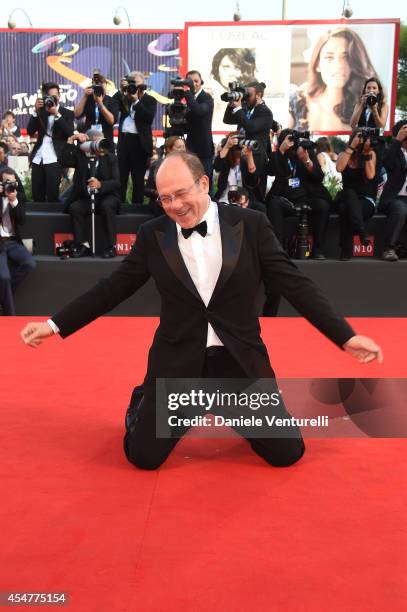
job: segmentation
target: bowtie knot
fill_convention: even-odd
[[[181,231],[184,238],[189,238],[192,234],[195,230],[196,231],[203,237],[205,237],[207,233],[207,223],[206,221],[202,221],[202,222],[195,226],[196,227],[188,228],[182,228]]]

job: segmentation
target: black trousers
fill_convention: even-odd
[[[375,208],[373,204],[363,196],[358,194],[354,189],[345,189],[338,193],[335,199],[334,204],[339,216],[340,232],[340,244],[342,251],[348,254],[352,254],[353,244],[353,236],[356,234],[365,234],[364,221],[373,216],[375,212]]]
[[[131,174],[133,186],[132,197],[132,203],[138,203],[142,204],[144,199],[144,180],[149,156],[141,144],[138,134],[124,133],[120,133],[118,141],[117,152],[120,176],[121,186],[120,198],[122,202],[126,202],[126,196],[129,174]]]
[[[18,286],[35,267],[35,262],[32,256],[19,240],[15,238],[0,238],[0,305],[5,316],[10,316],[15,315],[15,309],[13,295]]]
[[[310,222],[315,248],[321,251],[325,239],[328,226],[331,207],[330,202],[321,198],[315,197],[311,197],[303,202],[307,204],[311,207]],[[284,218],[291,217],[296,214],[291,204],[283,198],[277,197],[271,197],[267,204],[267,214],[277,237],[282,244],[284,233]],[[300,202],[293,202],[296,206],[302,203]]]
[[[104,229],[109,247],[116,245],[116,213],[119,202],[118,197],[109,193],[108,195],[96,198],[95,207],[96,214],[101,214]],[[70,206],[69,210],[73,226],[74,238],[76,242],[81,243],[89,241],[88,230],[87,217],[91,215],[91,202],[90,198],[85,198],[73,202]]]
[[[181,427],[177,432],[179,437],[165,438],[156,438],[156,425],[155,406],[140,400],[141,392],[137,397],[137,405],[132,407],[134,414],[132,425],[128,430],[124,438],[124,450],[128,461],[142,469],[156,469],[164,462],[178,442],[181,436],[187,432],[190,427]],[[299,427],[290,427],[289,438],[247,438],[253,450],[267,462],[271,465],[281,467],[289,466],[299,460],[305,451],[305,447]],[[222,347],[215,351],[214,355],[206,356],[202,378],[248,378],[240,366],[226,349]],[[279,410],[280,416],[290,417],[285,408],[280,403]],[[234,428],[240,435],[244,435],[238,428]]]
[[[32,171],[32,189],[33,201],[38,202],[48,201],[49,202],[57,202],[59,198],[59,189],[62,173],[62,168],[59,163],[43,164],[36,164],[32,163],[31,167]]]
[[[402,230],[407,220],[407,197],[398,195],[392,200],[379,206],[379,212],[387,215],[384,237],[384,249],[394,248],[398,242]]]

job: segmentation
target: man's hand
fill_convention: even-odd
[[[44,102],[42,98],[37,98],[37,99],[35,103],[35,110],[37,113],[39,109],[44,107]]]
[[[237,100],[229,102],[229,105],[232,109],[237,108],[241,108],[242,104],[242,98],[239,98],[239,100]]]
[[[47,322],[29,322],[23,329],[20,333],[20,335],[24,343],[36,349],[46,338],[55,334]]]
[[[401,127],[396,137],[396,140],[403,142],[407,137],[407,124]]]
[[[301,146],[298,146],[297,151],[297,157],[300,161],[304,163],[308,163],[310,160],[310,158],[308,150]]]
[[[92,95],[93,95],[93,89],[92,87],[88,87],[86,88],[85,88],[84,92],[84,96],[88,97]]]
[[[101,187],[101,182],[97,179],[95,177],[91,177],[88,181],[88,187],[92,189],[100,189]]]
[[[285,138],[281,144],[279,148],[280,153],[284,155],[286,151],[287,151],[294,146],[294,140],[290,134],[288,134]]]
[[[368,363],[376,359],[381,363],[383,362],[383,354],[382,350],[371,338],[359,335],[356,335],[349,339],[343,346],[344,349],[357,359],[361,363]]]
[[[96,96],[95,94],[93,95],[95,103],[100,107],[103,106],[103,101],[105,94],[104,94],[101,96]]]

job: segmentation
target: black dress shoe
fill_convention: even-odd
[[[103,254],[103,258],[113,258],[117,256],[116,247],[114,246],[107,248]]]
[[[79,248],[76,253],[73,254],[73,258],[80,258],[90,256],[92,256],[92,252],[90,248],[82,244]]]
[[[342,249],[340,256],[340,261],[350,261],[352,258],[352,253],[351,253],[347,251],[343,251]]]

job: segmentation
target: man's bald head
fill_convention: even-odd
[[[185,152],[174,152],[163,159],[158,166],[155,177],[157,191],[165,212],[169,217],[183,228],[194,227],[201,219],[209,206],[209,180],[200,161],[195,155]]]

